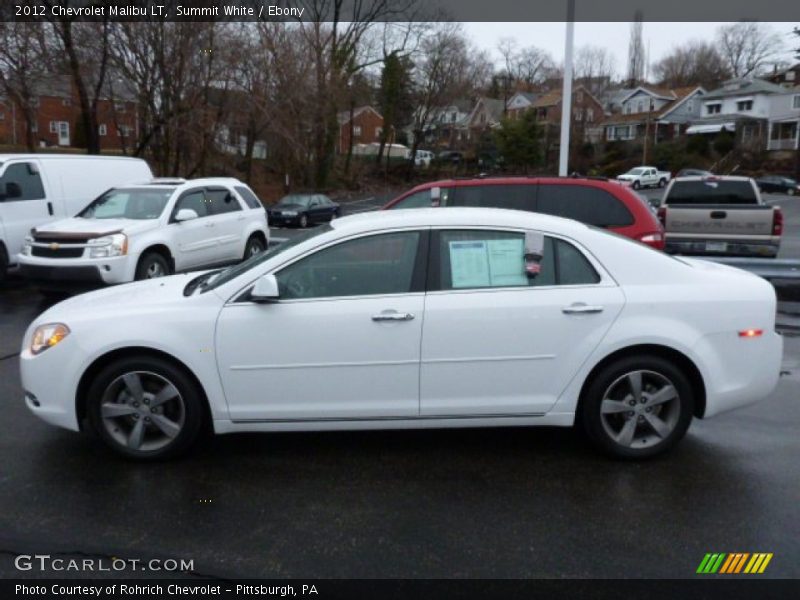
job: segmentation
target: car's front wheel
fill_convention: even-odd
[[[309,222],[308,217],[306,214],[301,214],[300,218],[299,219],[299,225],[302,229],[307,227]]]
[[[648,458],[669,450],[685,435],[692,419],[694,399],[692,387],[686,375],[673,363],[659,356],[635,356],[621,359],[610,364],[601,370],[589,384],[582,399],[580,416],[584,428],[590,439],[605,452],[616,457],[629,459]]]
[[[170,271],[168,262],[162,255],[157,252],[148,252],[142,256],[136,268],[135,279],[140,280],[162,277],[169,275]]]
[[[145,460],[163,459],[176,456],[188,450],[201,433],[205,417],[203,394],[197,384],[184,370],[165,360],[156,357],[143,356],[121,359],[110,364],[100,371],[90,384],[87,395],[87,415],[94,432],[113,450],[128,457]]]
[[[659,180],[658,186],[659,188],[663,188],[666,184],[666,180],[662,178],[662,179]]]
[[[786,195],[792,196],[795,194],[795,190],[792,188],[788,188],[786,192],[788,194]]]
[[[264,241],[257,235],[253,235],[247,241],[244,253],[244,258],[245,260],[263,252],[266,248]]]
[[[638,180],[637,180],[635,181],[634,181],[632,186],[634,190],[639,190],[641,186]]]

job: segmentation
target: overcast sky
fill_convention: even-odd
[[[533,45],[546,50],[560,63],[564,58],[565,23],[516,22],[506,23],[464,23],[465,30],[476,45],[491,52],[494,59],[499,61],[499,55],[496,51],[497,42],[504,37],[513,37],[522,47]],[[644,22],[643,27],[643,38],[645,47],[649,47],[649,62],[654,62],[677,46],[693,39],[713,40],[717,27],[724,23],[686,23]],[[605,23],[576,22],[575,27],[575,48],[588,44],[606,47],[615,56],[617,76],[624,74],[630,31],[630,23],[619,22]],[[785,41],[786,51],[783,58],[788,61],[792,60],[791,48],[797,46],[797,36],[789,35],[795,23],[768,23],[770,27]]]

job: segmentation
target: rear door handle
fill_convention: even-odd
[[[393,311],[386,311],[376,314],[372,316],[372,320],[377,322],[388,321],[409,321],[414,319],[415,315],[411,313],[402,313],[398,312],[391,310]]]
[[[581,303],[576,303],[561,309],[564,314],[591,314],[600,313],[604,310],[604,306],[592,305],[588,305]]]
[[[52,202],[47,202],[48,215],[53,216],[54,212],[53,211],[53,207]]]

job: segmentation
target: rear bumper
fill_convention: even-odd
[[[780,247],[780,240],[746,240],[724,239],[677,239],[667,234],[665,247],[666,253],[706,256],[738,256],[774,258],[778,255]],[[713,245],[721,243],[725,245],[722,250],[715,249]]]

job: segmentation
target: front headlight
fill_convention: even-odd
[[[31,255],[33,239],[31,236],[25,236],[24,241],[21,253],[23,255]]]
[[[127,236],[123,234],[120,233],[95,239],[89,242],[90,251],[89,256],[92,258],[104,258],[120,256],[127,254],[128,244]]]
[[[31,339],[30,350],[32,354],[37,355],[49,348],[54,346],[61,342],[70,332],[69,328],[65,324],[59,323],[42,324],[36,328]]]

